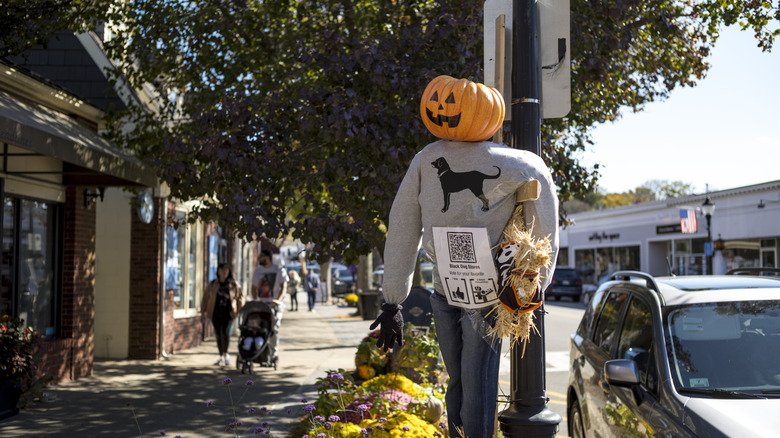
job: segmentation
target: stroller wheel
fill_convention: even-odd
[[[249,373],[250,375],[254,374],[253,365],[253,364],[251,361],[249,364]]]
[[[278,368],[278,362],[279,360],[277,356],[273,361],[273,366],[274,370],[277,370]]]

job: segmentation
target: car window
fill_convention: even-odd
[[[780,365],[776,352],[780,351],[780,300],[762,301],[740,301],[682,305],[671,308],[666,318],[670,339],[669,360],[676,386],[690,388],[708,388],[744,391],[780,391]]]
[[[562,280],[576,280],[577,278],[577,274],[575,270],[565,269],[557,269],[554,273],[554,278]]]
[[[616,333],[619,326],[619,320],[627,300],[628,295],[623,292],[613,292],[609,293],[599,314],[592,340],[601,349],[609,353],[614,345]]]
[[[632,297],[620,333],[620,337],[617,354],[617,358],[634,360],[638,368],[642,385],[655,394],[657,387],[657,374],[654,357],[653,340],[652,314],[648,304],[637,297]]]

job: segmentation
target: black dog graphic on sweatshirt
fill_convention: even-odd
[[[459,192],[466,189],[470,190],[483,204],[481,211],[489,211],[489,204],[488,200],[483,193],[483,183],[485,179],[495,179],[500,176],[501,170],[498,166],[494,166],[499,172],[495,175],[487,175],[478,171],[456,172],[452,171],[445,158],[441,157],[430,163],[437,171],[441,184],[444,196],[444,208],[440,211],[445,212],[449,209],[451,193]]]

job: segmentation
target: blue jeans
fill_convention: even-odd
[[[488,322],[484,316],[490,308],[477,311],[470,311],[449,305],[444,296],[436,292],[431,295],[432,311],[436,328],[436,334],[449,378],[445,399],[447,407],[448,423],[450,437],[460,437],[459,430],[463,431],[468,438],[484,438],[493,436],[498,390],[498,378],[501,347],[501,338],[491,342],[485,335],[485,326]],[[492,324],[492,317],[487,319]]]
[[[308,298],[308,306],[310,311],[314,309],[316,301],[316,297],[317,293],[316,291],[309,291],[311,292],[307,292]]]

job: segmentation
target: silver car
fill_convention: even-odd
[[[780,437],[780,278],[737,275],[713,276],[655,277],[636,271],[616,272],[597,290],[587,308],[577,332],[571,338],[571,364],[567,398],[569,436],[574,437]]]

